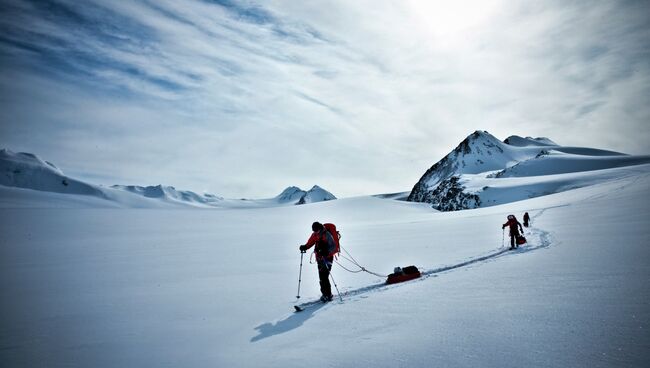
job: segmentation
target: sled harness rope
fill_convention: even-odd
[[[340,257],[346,260],[359,268],[358,270],[351,270],[342,265],[337,258],[336,262],[341,268],[351,273],[367,272],[367,273],[380,277],[385,278],[388,276],[386,275],[382,275],[371,271],[360,265],[352,256],[346,249],[341,246],[339,248],[345,252],[347,256],[344,255],[340,253],[339,254]]]

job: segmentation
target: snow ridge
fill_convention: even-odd
[[[528,137],[523,138],[517,135],[513,135],[505,139],[504,142],[505,143],[512,146],[524,147],[529,146],[557,146],[559,145],[548,138],[544,137],[540,137],[536,138]]]
[[[218,204],[224,198],[209,194],[200,195],[194,192],[177,190],[172,186],[167,186],[159,185],[142,187],[144,186],[126,185],[114,185],[110,188],[121,190],[149,198],[167,201],[174,201],[198,204],[207,205]]]
[[[70,194],[75,194],[97,196],[102,198],[106,198],[103,192],[97,187],[69,177],[63,174],[63,172],[53,164],[43,160],[34,154],[21,152],[17,153],[11,151],[3,148],[0,152],[0,185],[52,192]]]

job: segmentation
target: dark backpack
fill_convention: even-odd
[[[338,232],[336,228],[336,224],[328,223],[323,224],[325,230],[325,234],[327,241],[326,249],[323,250],[324,255],[330,257],[335,255],[340,252],[340,240],[341,236],[339,230]]]

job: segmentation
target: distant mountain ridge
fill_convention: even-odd
[[[216,204],[224,198],[209,194],[200,195],[191,191],[176,190],[173,186],[167,186],[159,185],[142,187],[144,186],[126,185],[114,185],[110,188],[126,191],[138,195],[154,199],[169,200],[207,205]]]
[[[650,168],[650,155],[631,155],[594,148],[561,146],[548,138],[538,138],[511,136],[502,141],[485,131],[474,131],[448,154],[429,168],[409,192],[376,195],[377,198],[427,203],[439,211],[451,211],[491,206],[547,195],[613,180]],[[16,153],[3,148],[0,152],[0,203],[5,206],[46,206],[56,202],[63,206],[75,203],[84,206],[146,208],[186,206],[208,208],[249,208],[300,205],[337,199],[333,194],[316,185],[307,191],[294,186],[288,187],[275,197],[263,199],[230,199],[208,193],[202,194],[163,185],[146,186],[130,185],[115,185],[108,187],[92,184],[67,176],[55,165],[30,153]]]
[[[589,181],[575,178],[559,177],[563,174],[570,175],[585,172],[591,172],[592,176],[603,174],[597,170],[602,170],[650,163],[650,156],[631,156],[616,152],[591,148],[561,146],[547,138],[538,138],[510,136],[502,142],[486,131],[475,131],[461,142],[457,147],[426,171],[410,192],[407,201],[430,203],[433,208],[443,211],[450,211],[495,205],[510,201],[550,194],[584,185],[588,185]]]
[[[549,139],[544,137],[540,137],[536,138],[528,137],[523,138],[519,136],[514,135],[505,139],[503,142],[511,146],[517,146],[521,147],[530,146],[557,146],[559,145]]]
[[[114,185],[107,187],[92,184],[67,176],[53,164],[33,154],[21,152],[17,153],[3,148],[0,152],[0,185],[8,187],[22,188],[46,192],[89,196],[117,203],[129,207],[147,207],[147,203],[154,205],[173,206],[182,205],[204,207],[257,207],[304,204],[337,199],[333,194],[316,185],[306,192],[295,186],[289,187],[276,197],[267,199],[228,199],[208,193],[202,194],[184,190],[178,190],[172,186],[157,185],[153,186],[121,185]]]
[[[279,203],[289,203],[298,205],[338,199],[333,194],[322,188],[316,185],[314,185],[309,191],[305,191],[297,187],[293,186],[287,188],[279,195],[275,197]]]

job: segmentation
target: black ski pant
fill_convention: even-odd
[[[516,238],[520,236],[519,232],[518,231],[512,232],[511,230],[510,235],[510,237],[511,247],[515,247],[516,243]]]
[[[323,258],[318,258],[317,260],[318,270],[319,274],[320,288],[322,295],[327,296],[332,296],[331,286],[329,281],[329,277],[330,273],[332,267],[333,257],[325,257]]]

